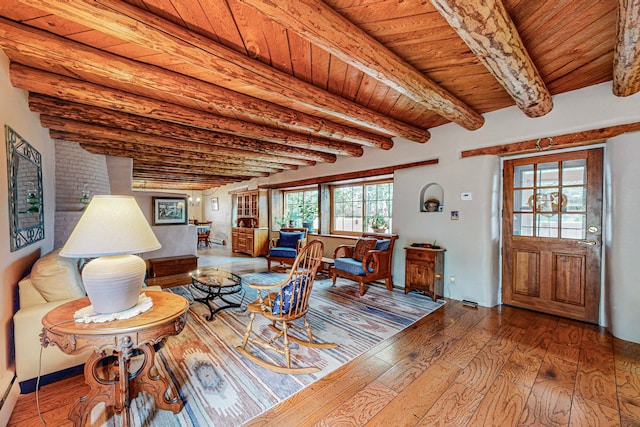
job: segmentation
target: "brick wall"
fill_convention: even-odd
[[[55,145],[56,169],[56,215],[54,235],[54,247],[62,247],[81,216],[84,205],[80,202],[85,184],[86,184],[91,196],[98,194],[111,194],[109,179],[105,156],[91,153],[81,148],[78,143],[56,140]]]

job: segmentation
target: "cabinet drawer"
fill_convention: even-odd
[[[406,260],[424,261],[428,261],[432,262],[435,260],[436,252],[431,251],[406,250]]]

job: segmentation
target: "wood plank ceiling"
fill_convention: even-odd
[[[472,131],[484,125],[482,114],[516,104],[529,118],[544,115],[553,108],[552,95],[613,80],[614,95],[627,96],[640,91],[640,0],[543,0],[325,0],[3,0],[0,5],[0,46],[9,58],[12,85],[29,92],[29,105],[54,139],[75,141],[91,152],[133,158],[134,187],[189,189],[204,189],[322,162],[334,162],[338,156],[363,156],[363,146],[391,150],[395,135],[423,144],[429,140],[429,129],[451,121]]]

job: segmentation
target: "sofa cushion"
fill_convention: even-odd
[[[269,256],[271,257],[290,258],[294,258],[298,255],[296,249],[292,248],[284,247],[277,247],[275,248],[271,248],[269,252]]]
[[[362,261],[369,250],[375,249],[377,239],[373,238],[359,238],[357,241],[355,246],[353,258],[358,261]]]
[[[362,265],[362,261],[358,261],[352,258],[336,258],[334,262],[334,268],[341,271],[357,276],[364,276],[365,274]],[[373,268],[369,268],[369,272],[373,272]]]
[[[30,279],[33,285],[42,295],[48,302],[84,297],[86,294],[77,265],[77,259],[71,258],[66,258],[59,255],[59,250],[55,250],[47,254],[38,260],[33,266],[30,275]]]
[[[280,231],[277,247],[296,248],[299,240],[303,239],[305,234],[304,232],[286,232]]]
[[[385,251],[389,249],[391,242],[391,240],[387,239],[380,239],[376,241],[376,245],[375,250]]]

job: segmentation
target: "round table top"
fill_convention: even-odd
[[[192,279],[202,285],[219,288],[237,286],[241,284],[241,277],[227,270],[211,267],[207,267],[201,269],[195,270],[190,273]]]
[[[170,292],[148,291],[143,290],[144,293],[153,300],[152,308],[131,318],[98,323],[86,323],[73,321],[75,312],[91,304],[88,297],[77,299],[61,305],[48,312],[42,319],[42,323],[46,329],[53,330],[60,333],[91,335],[99,335],[129,332],[148,328],[170,322],[187,312],[189,308],[189,301],[183,297]]]

